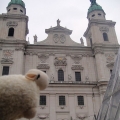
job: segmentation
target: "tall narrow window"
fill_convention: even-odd
[[[84,97],[82,96],[77,96],[78,101],[78,105],[84,105]]]
[[[108,41],[108,37],[107,33],[103,33],[103,37],[104,41]]]
[[[40,96],[40,105],[46,105],[46,96]]]
[[[59,96],[59,105],[65,105],[65,96]]]
[[[92,48],[92,38],[90,38],[90,44]]]
[[[112,70],[110,70],[110,76],[112,74]]]
[[[75,72],[75,80],[77,81],[81,81],[81,72]]]
[[[64,81],[64,74],[63,70],[58,70],[58,81]]]
[[[2,76],[3,75],[8,75],[9,73],[9,66],[3,66]]]
[[[8,35],[9,36],[14,36],[14,28],[9,28]]]

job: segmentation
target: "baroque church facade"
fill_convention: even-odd
[[[57,26],[46,29],[45,32],[49,36],[43,41],[37,41],[37,36],[34,36],[34,44],[29,44],[26,40],[26,36],[29,32],[28,27],[28,16],[26,16],[26,10],[24,2],[21,0],[11,0],[7,7],[7,13],[0,14],[0,75],[15,74],[25,74],[28,70],[33,68],[42,70],[48,74],[50,81],[48,88],[44,91],[40,91],[40,98],[39,105],[37,108],[37,113],[35,118],[30,120],[41,120],[39,119],[48,120],[94,120],[96,117],[103,99],[103,98],[112,70],[119,46],[115,30],[115,22],[110,20],[106,20],[104,11],[101,6],[96,3],[96,0],[90,0],[91,4],[88,10],[87,16],[88,22],[88,26],[84,34],[87,42],[87,46],[85,46],[82,37],[81,40],[81,44],[74,42],[70,37],[72,30],[65,28],[60,25],[60,20],[57,20]],[[23,118],[22,120],[27,120]]]

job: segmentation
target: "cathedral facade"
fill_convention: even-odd
[[[24,74],[30,69],[39,69],[45,72],[50,77],[50,82],[48,88],[44,91],[40,93],[40,98],[39,105],[37,108],[37,113],[35,118],[30,120],[38,120],[42,119],[47,120],[94,120],[97,115],[105,93],[108,81],[110,77],[119,46],[115,30],[115,22],[110,20],[106,20],[104,11],[101,6],[96,3],[96,0],[90,0],[91,4],[88,10],[87,16],[88,22],[88,26],[84,34],[87,42],[87,46],[85,46],[82,37],[81,40],[81,44],[74,42],[70,37],[72,30],[62,27],[59,18],[57,21],[57,25],[45,30],[45,33],[49,36],[43,41],[38,42],[36,34],[34,37],[34,44],[29,44],[26,40],[26,36],[29,32],[28,27],[28,16],[26,16],[26,10],[24,2],[21,0],[11,0],[7,7],[7,13],[0,14],[0,75],[17,74]],[[22,120],[27,120],[23,118]]]

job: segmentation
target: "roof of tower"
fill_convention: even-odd
[[[11,2],[9,2],[8,7],[12,4],[20,5],[25,8],[25,3],[21,0],[11,0]]]
[[[96,0],[90,0],[91,4],[91,5],[88,10],[88,14],[93,11],[98,10],[100,10],[104,12],[104,11],[101,6],[96,3]]]

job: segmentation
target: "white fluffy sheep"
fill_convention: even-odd
[[[47,87],[48,83],[48,76],[43,72],[39,70],[33,69],[32,69],[28,71],[25,76],[21,75],[15,75],[1,76],[0,79],[0,120],[13,120],[24,117],[29,119],[34,117],[36,113],[36,108],[38,104],[39,100],[39,91],[44,89]]]

